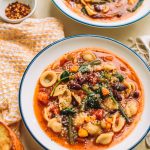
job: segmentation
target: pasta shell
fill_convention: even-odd
[[[124,81],[124,85],[128,87],[127,88],[125,96],[127,97],[132,93],[130,92],[134,92],[136,89],[136,87],[134,83],[132,82],[130,82]]]
[[[78,103],[79,104],[81,104],[81,97],[76,94],[73,92],[71,92],[71,93],[74,98]]]
[[[128,117],[131,117],[137,114],[138,109],[138,105],[137,101],[133,100],[131,100],[127,102],[125,109],[125,111]]]
[[[85,8],[88,14],[88,15],[93,16],[91,15],[96,15],[98,13],[96,12],[90,8],[90,7],[86,5]]]
[[[71,93],[69,89],[66,89],[68,90],[64,90],[66,91],[61,95],[58,96],[59,102],[59,104],[60,110],[64,109],[70,106],[72,99]]]
[[[85,131],[86,129],[90,135],[94,135],[99,134],[101,133],[101,129],[100,126],[92,124],[90,121],[89,123],[87,123],[84,127]]]
[[[77,115],[74,120],[74,125],[77,126],[82,126],[80,125],[84,124],[85,119],[87,115],[88,114],[82,113],[81,113]]]
[[[103,133],[98,136],[96,140],[96,143],[99,144],[105,145],[110,144],[113,138],[114,134],[113,132],[109,132],[107,133]]]
[[[125,120],[118,112],[113,115],[113,119],[112,128],[114,132],[118,132],[124,127],[125,123]],[[117,121],[117,125],[116,123]]]
[[[106,64],[104,65],[103,66],[103,70],[111,71],[116,69],[116,67],[112,64]]]
[[[53,85],[57,80],[57,74],[53,71],[45,71],[45,73],[44,71],[40,77],[40,82],[43,87],[49,87]]]
[[[50,120],[52,115],[50,111],[52,107],[51,106],[47,106],[49,107],[44,108],[44,119],[48,121]]]
[[[53,96],[58,96],[64,94],[64,92],[68,89],[67,85],[58,85],[56,88]]]
[[[96,59],[95,53],[94,55],[92,52],[84,52],[83,51],[82,56],[85,61],[90,61],[88,62],[93,61]]]
[[[93,71],[100,71],[104,68],[100,65],[94,65],[93,67]]]
[[[85,5],[86,5],[86,4],[85,0],[81,0],[81,3]]]
[[[58,118],[53,118],[49,120],[48,123],[48,127],[50,127],[54,132],[59,133],[60,133],[62,129],[62,125],[59,121]]]

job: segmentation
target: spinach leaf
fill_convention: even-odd
[[[69,72],[65,70],[62,74],[61,73],[60,79],[64,81],[68,81],[69,79],[70,72],[69,74]]]
[[[116,73],[115,75],[119,80],[119,82],[122,82],[124,79],[123,75],[119,74],[121,73]]]
[[[67,108],[63,110],[62,109],[60,113],[63,115],[74,115],[76,113],[73,109],[69,108]]]
[[[53,95],[57,86],[63,81],[68,81],[69,79],[69,75],[71,74],[67,71],[65,71],[61,74],[60,79],[59,81],[58,79],[58,81],[55,85],[50,95],[50,96],[54,96]]]
[[[90,108],[93,109],[99,109],[100,108],[100,104],[98,99],[93,96],[88,96],[86,100],[86,109]]]
[[[100,108],[100,104],[99,99],[94,92],[90,89],[89,90],[89,86],[86,84],[85,83],[82,87],[82,88],[87,94],[87,98],[85,100],[84,105],[84,109],[91,109],[89,108],[93,109],[91,108],[95,109],[99,109]]]

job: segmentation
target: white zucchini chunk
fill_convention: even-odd
[[[43,87],[49,87],[53,85],[57,80],[57,76],[56,72],[52,71],[46,71],[42,73],[40,77],[40,82]]]
[[[110,98],[106,98],[103,103],[103,104],[106,108],[110,110],[114,110],[118,109],[118,105]]]
[[[138,108],[138,102],[135,100],[131,100],[127,102],[125,109],[125,111],[128,117],[131,117],[137,114]]]
[[[96,143],[99,144],[106,145],[111,143],[113,138],[114,134],[113,132],[109,132],[107,133],[103,133],[98,136],[96,140]]]
[[[124,117],[122,117],[118,112],[114,114],[113,117],[112,129],[114,132],[118,132],[121,131],[121,130],[124,126],[126,121],[125,121]],[[117,123],[116,124],[116,122],[117,122]]]

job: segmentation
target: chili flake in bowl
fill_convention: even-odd
[[[7,0],[4,0],[0,1],[1,8],[0,11],[0,15],[1,19],[2,19],[7,22],[12,23],[19,23],[29,17],[33,14],[36,8],[37,4],[37,0],[15,0],[13,1],[9,0],[5,1]]]
[[[19,19],[24,17],[28,15],[31,11],[31,10],[30,6],[22,3],[20,3],[17,1],[8,5],[5,11],[6,16],[10,19]]]

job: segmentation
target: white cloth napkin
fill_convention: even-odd
[[[145,61],[150,67],[150,35],[143,35],[145,36],[140,36],[135,39],[131,38],[129,38],[129,41],[133,44],[131,45],[130,46],[130,47],[142,56]]]
[[[133,38],[131,41],[132,41],[134,46],[133,47],[135,50],[141,54],[149,65],[150,65],[150,35],[146,35],[138,37],[137,37],[134,42]],[[150,131],[146,137],[146,144],[149,149],[150,147]]]

